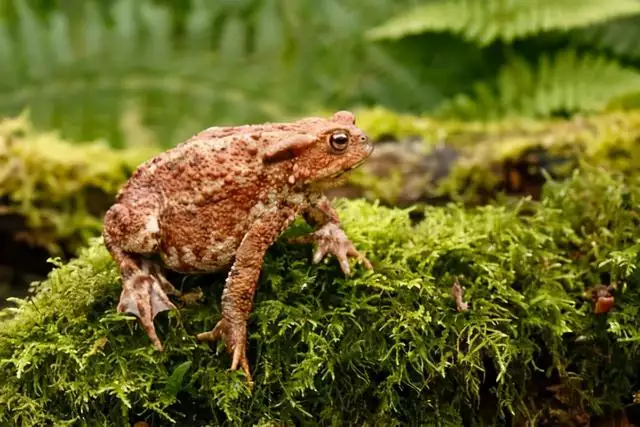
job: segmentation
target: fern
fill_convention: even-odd
[[[571,49],[552,56],[543,55],[534,68],[521,58],[515,58],[504,66],[495,82],[477,84],[472,97],[464,94],[455,97],[442,107],[442,113],[446,115],[467,118],[479,118],[490,119],[513,115],[546,117],[559,113],[574,113],[580,111],[593,112],[603,109],[616,98],[635,91],[640,93],[640,73],[633,69],[625,68],[616,62],[603,57],[590,54],[579,56]]]
[[[605,7],[602,0],[540,0],[533,2],[529,0],[444,0],[426,2],[393,18],[387,22],[369,31],[368,36],[373,39],[397,39],[412,35],[428,32],[452,32],[481,45],[487,45],[497,40],[509,42],[545,31],[578,28],[620,17],[640,14],[640,3],[636,0],[608,0]]]
[[[405,112],[430,112],[455,95],[472,93],[471,82],[507,79],[511,65],[503,60],[515,53],[532,61],[545,49],[546,38],[538,38],[523,51],[521,44],[488,43],[498,40],[508,41],[549,30],[574,29],[556,36],[563,48],[572,40],[633,58],[635,44],[608,46],[615,37],[599,35],[592,41],[585,35],[595,31],[613,31],[614,17],[628,17],[640,12],[639,0],[613,0],[606,5],[596,0],[540,0],[533,5],[523,0],[464,0],[428,2],[415,9],[416,0],[371,0],[365,4],[357,0],[324,0],[320,2],[297,2],[290,0],[254,0],[241,2],[192,0],[183,4],[173,0],[70,0],[59,7],[52,2],[36,13],[27,0],[12,0],[13,10],[0,16],[0,115],[16,115],[28,108],[37,127],[60,129],[63,136],[73,140],[108,139],[115,147],[138,142],[140,129],[148,129],[143,139],[172,145],[204,127],[216,124],[282,120],[326,110],[378,105]],[[505,88],[486,86],[477,90],[490,92],[484,103],[499,102],[495,108],[471,116],[505,115],[512,104],[518,108],[511,113],[543,115],[570,106],[569,111],[590,111],[613,94],[619,94],[622,84],[592,76],[603,75],[606,65],[581,76],[594,84],[592,92],[600,95],[565,99],[557,99],[547,106],[526,106],[540,88],[543,100],[550,90],[520,82],[516,87],[528,90],[514,101],[504,102]],[[426,34],[388,43],[373,43],[365,37],[366,30],[405,9],[412,13],[394,21],[403,28],[385,25],[368,33],[372,37],[393,37],[430,31]],[[632,40],[633,30],[630,23],[619,38]],[[570,87],[555,94],[573,96]],[[569,69],[586,65],[567,63]],[[558,64],[548,63],[554,73]],[[541,78],[530,70],[536,82]],[[458,99],[456,109],[463,108]]]
[[[621,57],[628,58],[636,60],[640,59],[640,26],[640,16],[633,16],[615,20],[578,30],[571,34],[572,38],[580,43],[610,52]]]
[[[171,145],[203,127],[220,124],[286,119],[315,111],[323,107],[343,108],[379,97],[387,91],[411,94],[418,101],[421,87],[404,88],[412,83],[387,72],[379,65],[398,66],[385,49],[378,46],[365,46],[361,35],[370,25],[401,6],[384,0],[373,0],[363,7],[358,0],[311,2],[258,0],[249,2],[214,2],[194,0],[180,18],[169,7],[156,5],[153,0],[111,0],[107,6],[98,0],[87,0],[73,15],[54,8],[43,18],[28,6],[26,0],[14,0],[17,19],[0,21],[0,115],[15,115],[28,107],[38,128],[58,128],[66,138],[88,140],[105,137],[120,147],[127,138],[120,123],[135,112],[164,145]]]

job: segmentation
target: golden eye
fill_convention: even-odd
[[[349,138],[347,134],[343,132],[338,132],[331,135],[330,140],[330,144],[333,149],[339,152],[344,151],[347,147],[349,142]]]

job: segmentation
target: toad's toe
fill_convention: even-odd
[[[249,364],[246,354],[247,346],[247,340],[246,323],[234,322],[230,322],[223,318],[216,325],[213,330],[201,333],[195,337],[200,341],[215,341],[219,339],[224,340],[228,351],[232,356],[231,370],[236,370],[240,366],[243,370],[247,378],[250,388],[253,384]]]

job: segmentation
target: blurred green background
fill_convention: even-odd
[[[436,116],[486,120],[510,116],[551,117],[593,112],[639,104],[640,84],[640,0],[367,0],[185,0],[5,0],[0,9],[0,116],[16,115],[27,109],[38,128],[60,130],[65,138],[80,141],[105,138],[113,147],[156,142],[170,146],[209,125],[282,120],[334,109],[378,105],[400,112],[425,113]]]

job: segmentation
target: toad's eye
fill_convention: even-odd
[[[339,152],[344,151],[347,147],[349,142],[349,138],[347,134],[343,132],[338,132],[331,135],[330,140],[330,144],[333,149]]]

